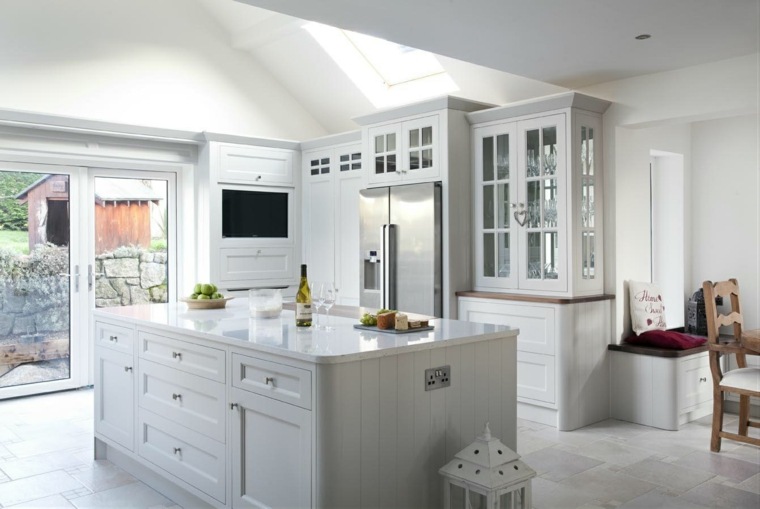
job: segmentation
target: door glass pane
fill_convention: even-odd
[[[395,151],[396,149],[396,142],[395,133],[389,133],[391,134],[387,134],[386,140],[387,150],[388,152]]]
[[[509,135],[497,135],[497,178],[501,180],[509,178]]]
[[[584,125],[581,128],[581,144],[580,151],[581,165],[581,169],[582,175],[588,175],[588,137],[587,129]]]
[[[420,168],[420,160],[419,158],[420,152],[415,150],[410,152],[410,156],[409,167],[410,170],[415,170]]]
[[[396,172],[396,155],[394,154],[390,154],[386,156],[387,166],[386,170],[388,173],[392,172]]]
[[[494,176],[494,158],[493,137],[487,137],[482,139],[483,168],[483,181],[487,182],[493,180]]]
[[[595,232],[583,232],[582,241],[582,274],[584,279],[594,279],[595,271],[594,272],[595,258]]]
[[[594,187],[594,179],[584,179],[583,196],[582,206],[583,210],[584,226],[591,228],[595,227],[595,210]]]
[[[544,239],[545,263],[544,270],[546,279],[558,279],[558,236],[557,232],[544,232]]]
[[[95,307],[107,307],[168,302],[168,205],[168,184],[165,180],[125,178],[95,177],[95,267]]]
[[[483,229],[490,229],[494,228],[494,185],[483,186]]]
[[[541,194],[541,181],[529,181],[527,184],[527,221],[526,226],[529,228],[537,228],[540,226],[541,212],[541,203],[542,199]]]
[[[432,127],[426,127],[422,128],[422,145],[427,146],[432,145]]]
[[[544,216],[543,227],[548,228],[557,228],[557,179],[544,179]]]
[[[543,145],[544,167],[544,175],[555,175],[557,166],[556,127],[543,127]]]
[[[499,268],[498,277],[509,277],[511,273],[510,258],[510,234],[507,232],[498,233],[498,240],[499,242],[498,255]]]
[[[383,153],[384,151],[384,141],[385,137],[382,135],[375,137],[375,153]]]
[[[541,232],[529,232],[527,235],[528,246],[527,247],[527,257],[528,261],[527,270],[527,279],[542,279],[541,244]]]
[[[495,277],[495,267],[494,254],[495,250],[494,241],[494,233],[483,233],[483,251],[484,253],[483,260],[484,277]]]
[[[526,154],[527,158],[526,163],[526,173],[528,177],[535,177],[539,175],[540,169],[540,158],[539,135],[539,129],[526,131]]]
[[[420,146],[420,130],[418,129],[413,129],[409,131],[409,146],[415,148]]]
[[[595,175],[594,162],[594,128],[588,128],[587,149],[587,165],[588,170],[587,175],[591,176]]]
[[[422,151],[422,167],[424,168],[428,168],[432,167],[432,149],[425,149],[423,150]]]
[[[510,222],[509,190],[509,184],[498,184],[498,228],[509,228]]]
[[[70,296],[73,283],[69,246],[70,238],[69,176],[36,173],[0,171],[0,299],[0,387],[9,387],[70,378]]]
[[[385,172],[385,157],[383,156],[376,156],[375,160],[375,168],[376,174],[381,174]]]

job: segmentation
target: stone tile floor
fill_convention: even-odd
[[[706,508],[760,508],[760,448],[724,440],[722,453],[711,453],[709,449],[710,417],[686,424],[676,433],[610,419],[573,432],[559,432],[551,427],[524,420],[518,421],[518,451],[539,476],[532,483],[535,509],[554,508],[568,509],[659,508],[695,509]],[[0,401],[0,508],[127,508],[182,509],[170,500],[107,461],[93,461],[93,393],[91,388],[54,394]],[[728,426],[736,426],[734,417],[725,419]]]

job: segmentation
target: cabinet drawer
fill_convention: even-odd
[[[134,332],[131,328],[111,324],[104,322],[95,322],[95,341],[96,345],[114,349],[129,354],[133,354],[134,336]]]
[[[293,152],[289,150],[222,144],[219,150],[219,170],[218,181],[230,183],[255,183],[261,185],[293,185]]]
[[[221,384],[145,360],[141,360],[139,368],[139,406],[144,408],[221,442],[225,442],[225,386]]]
[[[244,280],[289,280],[295,278],[294,261],[294,248],[220,248],[220,280],[224,282],[232,282]]]
[[[461,320],[511,326],[520,329],[517,341],[517,350],[521,352],[528,352],[547,355],[555,355],[555,309],[550,307],[510,304],[499,302],[459,298],[459,316]]]
[[[232,359],[233,365],[233,375],[232,386],[266,396],[307,409],[311,409],[311,391],[312,383],[310,371],[295,367],[233,353]]]
[[[517,351],[517,396],[519,400],[531,400],[540,401],[545,403],[554,404],[556,400],[555,360],[554,356],[551,356]]]
[[[225,503],[225,470],[226,464],[225,445],[201,434],[179,426],[173,422],[141,409],[139,421],[140,436],[138,450],[140,456],[221,502]]]
[[[679,392],[678,397],[680,413],[700,404],[712,400],[712,391],[713,387],[708,354],[705,353],[698,356],[682,359],[679,368]]]
[[[220,350],[195,344],[143,331],[139,331],[140,345],[139,355],[142,358],[175,368],[183,371],[219,382],[225,382],[225,352]]]

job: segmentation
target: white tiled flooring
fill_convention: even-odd
[[[534,507],[570,509],[657,508],[691,509],[710,508],[760,509],[760,448],[724,440],[722,453],[709,453],[710,418],[706,418],[686,425],[676,433],[614,420],[609,420],[572,432],[558,432],[554,428],[523,420],[518,422],[518,450],[525,462],[537,471],[538,476],[533,482]],[[0,401],[0,508],[166,508],[181,509],[171,501],[107,461],[93,461],[92,415],[93,401],[92,389]],[[727,426],[735,425],[735,418],[726,418]]]

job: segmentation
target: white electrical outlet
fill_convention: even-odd
[[[425,370],[425,390],[428,391],[450,386],[451,382],[450,376],[451,372],[450,365],[438,367]]]

